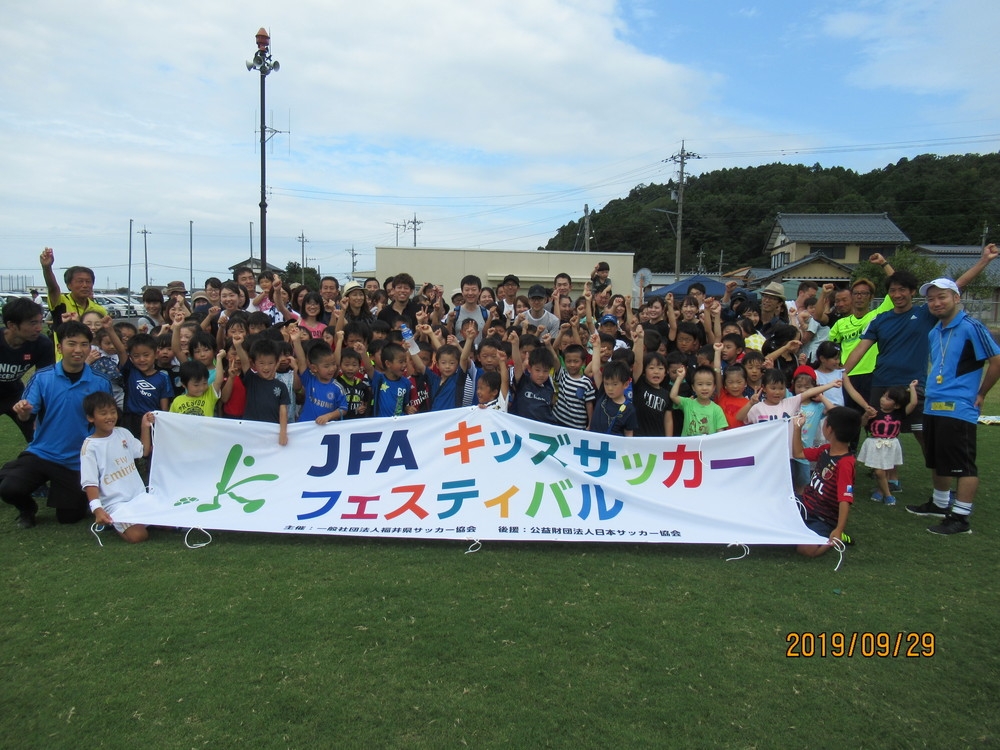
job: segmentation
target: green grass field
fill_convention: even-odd
[[[979,427],[982,484],[971,535],[944,539],[926,533],[927,521],[868,501],[872,481],[861,473],[850,528],[858,540],[837,573],[835,556],[801,560],[788,548],[754,547],[749,558],[729,563],[725,547],[490,543],[471,555],[464,544],[218,533],[205,549],[186,549],[180,533],[155,530],[149,543],[131,547],[105,531],[102,549],[85,526],[59,527],[46,509],[36,530],[16,530],[13,509],[3,509],[0,540],[4,593],[0,607],[0,734],[4,748],[154,747],[406,747],[496,746],[535,747],[952,747],[1000,743],[997,560],[1000,427]],[[902,503],[924,501],[931,487],[912,438],[905,437]],[[819,634],[860,633],[853,657],[819,656]],[[899,657],[864,656],[876,643],[861,633],[902,634]],[[5,419],[0,424],[0,460],[20,451],[20,436]],[[799,649],[814,642],[817,656],[788,658],[788,634],[799,634]],[[986,412],[1000,413],[995,397]]]

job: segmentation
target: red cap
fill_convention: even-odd
[[[817,380],[815,369],[807,365],[802,365],[797,367],[793,375],[793,380],[801,375],[808,375],[815,383]]]

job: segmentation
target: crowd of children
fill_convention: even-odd
[[[788,421],[791,481],[812,516],[821,518],[831,539],[847,539],[840,511],[829,493],[810,466],[844,456],[856,447],[862,415],[870,436],[858,458],[874,470],[878,487],[872,499],[894,505],[895,467],[902,463],[898,423],[917,403],[915,392],[889,390],[876,409],[845,409],[839,348],[816,319],[815,284],[801,288],[797,303],[775,304],[780,284],[764,288],[764,306],[728,287],[723,299],[708,298],[697,283],[683,299],[653,297],[634,310],[630,297],[612,294],[606,268],[597,268],[578,299],[568,297],[569,277],[557,278],[556,291],[534,284],[525,298],[517,296],[518,278],[508,274],[500,290],[484,289],[478,276],[465,276],[448,305],[439,286],[417,285],[409,274],[339,286],[335,278],[324,278],[319,291],[284,283],[276,274],[237,269],[234,282],[210,278],[188,303],[184,288],[144,294],[145,313],[137,326],[91,310],[78,317],[93,333],[90,368],[109,383],[110,395],[87,408],[96,436],[83,452],[99,455],[96,447],[109,436],[107,399],[114,403],[118,427],[133,436],[122,449],[142,457],[149,427],[148,414],[159,409],[201,416],[276,423],[279,444],[286,444],[288,423],[391,417],[472,406],[506,411],[528,419],[611,435],[648,437],[704,435],[779,418]]]

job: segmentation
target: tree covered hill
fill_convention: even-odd
[[[746,265],[769,265],[763,250],[777,213],[885,213],[917,244],[979,244],[985,222],[994,238],[1000,217],[1000,154],[946,156],[923,155],[862,174],[844,168],[780,164],[717,170],[688,178],[684,196],[682,270],[696,269],[700,250],[707,270],[717,270],[721,253],[725,270]],[[604,208],[591,214],[591,250],[598,252],[635,252],[635,264],[659,271],[672,270],[674,265],[676,215],[670,216],[654,209],[677,212],[673,181],[667,184],[638,185],[626,197],[610,201]],[[562,226],[543,250],[582,250],[582,219]]]

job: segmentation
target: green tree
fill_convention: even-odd
[[[978,244],[984,225],[1000,227],[1000,153],[946,156],[922,155],[862,174],[844,168],[775,163],[747,168],[721,169],[689,177],[685,190],[682,268],[691,268],[698,250],[704,249],[716,256],[722,247],[729,267],[769,264],[764,248],[777,213],[886,213],[916,244]],[[659,271],[672,270],[675,239],[665,215],[649,209],[677,210],[671,183],[638,185],[624,198],[613,200],[591,216],[592,248],[596,252],[633,251],[637,263]],[[560,228],[544,248],[548,250],[582,250],[581,221],[572,221]]]
[[[926,256],[919,254],[908,248],[903,248],[887,259],[895,271],[906,270],[914,274],[921,283],[943,276],[946,270],[945,265]],[[866,259],[857,265],[852,274],[852,281],[861,278],[866,278],[875,283],[878,288],[884,291],[886,287],[886,275],[882,267],[870,263]]]
[[[279,274],[284,285],[289,285],[293,283],[298,283],[303,284],[311,290],[318,291],[320,287],[320,276],[316,269],[306,266],[303,273],[303,269],[301,265],[294,261],[289,261],[286,266],[285,270]]]

